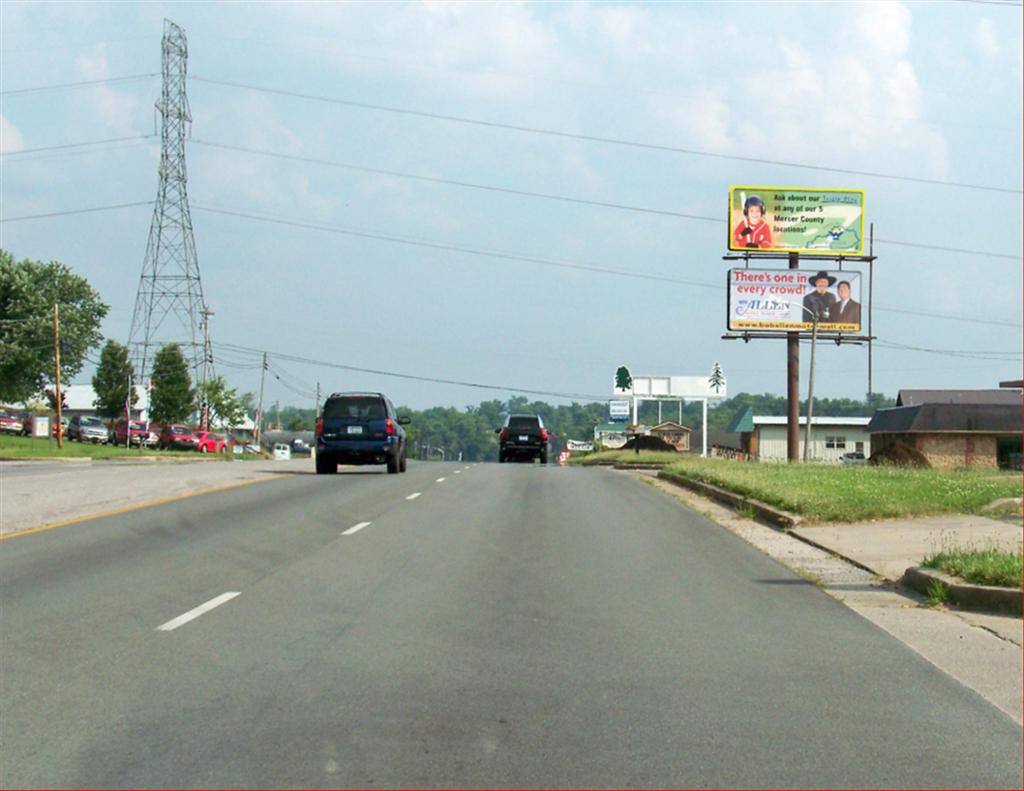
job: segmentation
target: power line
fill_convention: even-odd
[[[0,218],[1,223],[40,219],[106,211],[142,206],[149,206],[153,205],[154,201],[140,201],[135,202],[63,211],[43,214],[12,217],[4,217]]]
[[[721,153],[639,141],[555,130],[410,109],[272,88],[250,84],[202,77],[192,76],[193,80],[209,84],[358,108],[367,110],[527,133],[567,139],[571,139],[693,156],[770,165],[923,184],[1014,194],[1024,194],[1024,190],[1017,189],[858,170]]]
[[[723,218],[619,203],[592,200],[569,196],[518,189],[377,168],[310,157],[301,156],[209,141],[193,139],[189,142],[203,146],[285,160],[392,177],[478,190],[612,209],[722,224],[727,224]],[[874,242],[879,243],[987,257],[1020,260],[1020,255],[1007,254],[877,238]]]
[[[14,151],[0,152],[0,156],[5,157],[68,149],[133,141],[140,141],[154,138],[156,134],[148,134],[144,135],[140,135],[105,139],[101,140],[71,143]]]
[[[596,396],[591,394],[569,393],[529,389],[509,386],[488,384],[386,371],[320,360],[258,349],[232,344],[222,343],[217,345],[237,351],[266,354],[272,357],[315,366],[410,380],[467,387],[472,388],[572,399],[584,398],[599,401],[607,400],[607,396]]]
[[[219,208],[199,202],[193,202],[192,207],[197,210],[305,229],[446,251],[573,270],[584,271],[717,290],[726,290],[723,285],[656,274],[629,271],[523,255],[447,243],[409,238],[375,232],[355,230],[297,220]],[[893,308],[874,306],[878,310],[912,314],[972,323],[1016,328],[1023,325],[1003,321]]]
[[[57,90],[78,88],[119,82],[132,81],[160,76],[159,72],[142,74],[74,82],[8,90],[0,90],[0,96],[9,96],[22,95]]]

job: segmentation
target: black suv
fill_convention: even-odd
[[[393,404],[381,393],[334,393],[326,399],[316,427],[315,445],[316,473],[321,474],[336,474],[338,464],[386,464],[388,473],[406,472],[406,433],[402,427],[411,421],[407,416],[397,417]]]
[[[542,419],[537,415],[509,415],[506,419],[503,427],[495,431],[499,436],[499,462],[503,463],[510,459],[532,460],[538,458],[541,464],[547,464],[548,458],[549,443],[551,436],[544,427]]]

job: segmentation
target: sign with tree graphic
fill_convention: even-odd
[[[709,378],[708,383],[709,388],[717,394],[720,392],[724,391],[726,383],[725,377],[719,362],[717,360],[713,366],[712,372]]]
[[[616,369],[615,377],[614,390],[621,392],[626,392],[631,391],[633,384],[633,380],[628,368],[624,365]]]

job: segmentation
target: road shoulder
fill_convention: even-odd
[[[777,529],[737,515],[734,511],[708,498],[643,471],[621,471],[613,474],[628,475],[668,495],[743,539],[835,598],[909,647],[933,665],[974,691],[1019,724],[1024,723],[1024,692],[1021,669],[1024,658],[1021,643],[1021,621],[1017,618],[930,608],[921,598],[897,589],[894,583]]]

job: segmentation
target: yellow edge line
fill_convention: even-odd
[[[220,492],[259,483],[280,479],[286,476],[280,475],[270,475],[265,478],[232,482],[208,488],[131,505],[103,512],[80,517],[76,517],[10,533],[0,536],[1,541],[68,526],[84,522],[122,514],[203,495]]]

